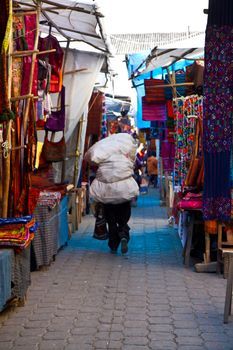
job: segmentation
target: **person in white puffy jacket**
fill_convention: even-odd
[[[104,207],[105,217],[108,225],[109,235],[109,239],[108,244],[112,252],[116,252],[121,244],[121,250],[122,254],[127,253],[130,236],[129,234],[130,228],[128,224],[131,214],[131,200],[139,194],[139,189],[137,184],[133,177],[135,156],[138,144],[136,140],[131,135],[124,133],[118,133],[110,136],[94,144],[86,153],[85,159],[98,165],[96,176],[90,187],[90,196],[97,202],[103,203]]]

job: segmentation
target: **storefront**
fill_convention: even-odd
[[[79,176],[84,148],[89,102],[96,79],[109,55],[109,51],[101,24],[101,15],[95,5],[80,4],[74,7],[73,2],[40,2],[36,4],[32,1],[20,2],[9,0],[2,5],[0,18],[1,24],[0,42],[1,52],[0,133],[0,163],[0,311],[4,308],[7,302],[13,298],[23,302],[30,282],[30,271],[50,265],[61,247],[66,244],[73,230],[78,227],[75,223],[69,231],[68,216],[70,205],[76,211],[71,214],[80,218],[84,203],[82,188],[76,189]],[[91,50],[82,51],[76,43],[80,42]],[[78,192],[79,206],[75,197]],[[74,26],[80,29],[74,31]]]

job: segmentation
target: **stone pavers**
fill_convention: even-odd
[[[159,206],[158,193],[150,189],[150,193],[139,198],[138,207],[134,208],[130,224],[131,228],[131,240],[129,244],[129,253],[125,256],[110,254],[106,242],[95,240],[91,237],[95,220],[90,216],[85,216],[78,232],[72,238],[67,247],[60,251],[54,263],[46,270],[32,273],[32,284],[28,290],[26,306],[9,310],[0,314],[0,350],[87,350],[115,350],[171,350],[233,350],[233,319],[227,325],[223,325],[223,314],[226,280],[214,274],[196,274],[192,268],[185,269],[182,262],[182,248],[176,231],[167,226],[166,209]]]

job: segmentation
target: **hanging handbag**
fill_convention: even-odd
[[[180,210],[201,210],[203,206],[203,202],[202,193],[193,193],[189,192],[178,202],[177,207]]]
[[[60,93],[61,99],[61,105],[60,109],[56,111],[52,111],[45,123],[45,129],[51,131],[63,131],[65,127],[65,88],[63,85]]]
[[[102,203],[96,203],[95,210],[95,214],[96,220],[93,234],[93,238],[97,239],[98,240],[105,240],[109,238],[108,229],[107,230],[107,225],[104,213],[104,207]]]
[[[66,155],[66,145],[64,135],[64,131],[62,138],[57,142],[52,141],[48,139],[48,131],[46,131],[45,135],[44,144],[42,149],[43,157],[45,158],[46,162],[57,162],[62,161],[65,159]],[[51,134],[54,135],[54,133]]]

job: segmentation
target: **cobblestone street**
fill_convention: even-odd
[[[85,216],[78,231],[64,248],[59,252],[54,263],[45,271],[32,272],[32,283],[28,291],[25,307],[12,308],[0,314],[0,350],[16,349],[27,350],[102,350],[106,349],[131,350],[226,350],[233,349],[233,319],[229,318],[229,324],[223,325],[223,313],[225,296],[226,280],[214,273],[195,273],[192,267],[184,268],[182,258],[182,247],[176,230],[167,225],[166,209],[159,205],[158,193],[150,188],[150,194],[139,197],[138,206],[132,209],[131,228],[131,239],[129,243],[129,251],[126,256],[110,254],[106,241],[97,241],[92,238],[94,222],[93,216]]]

